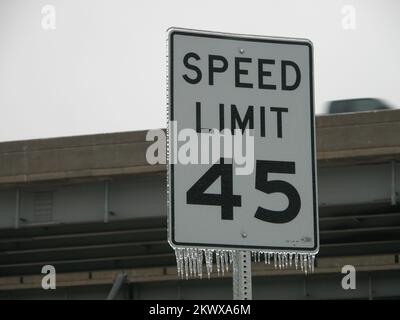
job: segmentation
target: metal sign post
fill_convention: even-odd
[[[234,257],[233,264],[233,300],[252,300],[252,283],[251,260],[251,251],[236,251]]]

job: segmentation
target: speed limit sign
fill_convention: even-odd
[[[311,41],[300,39],[273,38],[198,31],[182,29],[170,29],[168,38],[169,52],[168,62],[169,124],[168,128],[169,160],[168,172],[169,184],[169,242],[175,247],[190,247],[301,252],[316,253],[318,249],[318,216],[317,212],[313,94],[313,50]]]

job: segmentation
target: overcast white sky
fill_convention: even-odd
[[[357,97],[381,97],[393,106],[400,106],[400,1],[396,0],[301,0],[268,1],[264,0],[204,0],[200,1],[180,0],[135,0],[0,0],[0,141],[158,128],[166,126],[166,66],[166,29],[171,26],[239,33],[309,38],[313,41],[315,52],[315,95],[317,112],[323,111],[327,100]],[[40,24],[44,15],[40,12],[47,3],[56,8],[56,30],[44,30]],[[344,29],[342,8],[346,5],[355,6],[356,29]]]

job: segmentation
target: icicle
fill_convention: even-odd
[[[224,259],[224,253],[222,252],[220,252],[220,263],[222,275],[224,275],[225,270]]]
[[[194,248],[192,250],[193,267],[193,275],[194,277],[198,276],[197,259],[197,250],[198,249]]]
[[[286,263],[286,253],[282,253],[282,269],[286,269],[287,268]]]
[[[300,258],[300,265],[302,272],[304,268],[304,257],[301,253]]]
[[[192,249],[191,257],[192,261],[192,271],[193,277],[197,276],[197,262],[196,255],[197,249],[193,248]]]
[[[177,271],[179,277],[180,274],[180,270],[179,255],[179,249],[175,249],[175,254],[177,266]]]
[[[231,256],[232,260],[232,269],[233,273],[236,273],[237,271],[237,262],[236,264],[234,260],[236,260],[238,256],[238,255],[237,251],[233,251]]]
[[[176,251],[175,252],[177,264],[177,269],[178,277],[182,277],[182,261],[181,263],[182,257],[182,250],[178,248],[174,250]]]
[[[229,264],[233,264],[233,251],[229,251]]]
[[[224,251],[223,254],[224,255],[225,267],[226,272],[230,271],[229,270],[229,261],[228,252],[226,251]]]
[[[278,256],[279,269],[281,270],[282,268],[282,253],[279,253]]]
[[[187,279],[196,277],[201,278],[203,277],[203,262],[209,279],[212,273],[214,259],[215,259],[216,269],[218,275],[222,274],[222,276],[229,271],[229,265],[232,264],[234,271],[237,269],[236,263],[234,263],[235,257],[238,257],[239,251],[232,250],[188,248],[174,248],[177,266],[177,273],[178,277]],[[263,254],[264,256],[264,263],[270,265],[273,258],[274,262],[274,268],[281,270],[292,268],[301,270],[306,274],[314,272],[315,264],[315,255],[307,253],[283,252],[261,251],[251,251],[251,257],[254,262],[260,262]]]
[[[197,277],[198,275],[198,256],[197,258],[198,254],[198,249],[194,248],[193,251],[193,267],[194,277]]]
[[[193,277],[193,264],[192,253],[192,249],[190,248],[187,250],[188,254],[189,270],[189,278]]]
[[[184,258],[184,249],[180,250],[181,254],[180,252],[181,257],[180,255],[181,272],[181,277],[183,280],[184,276],[185,269]]]
[[[304,264],[304,271],[307,276],[308,268],[308,263],[307,259],[308,255],[304,255],[304,262],[303,260]]]
[[[189,266],[189,262],[187,249],[185,249],[183,250],[184,258],[184,270],[186,279],[188,279],[189,273],[188,275]]]
[[[314,273],[314,269],[315,255],[312,255],[311,253],[310,258],[310,265],[311,273]]]
[[[187,250],[188,259],[189,271],[189,276],[192,277],[193,275],[193,264],[192,253],[192,249],[190,248],[188,249]]]
[[[199,268],[199,256],[201,253],[201,251],[197,249],[196,250],[194,257],[196,264],[196,274],[199,278],[200,276],[200,272],[201,272]],[[200,266],[201,268],[201,263]]]
[[[314,272],[315,264],[315,257],[313,254],[311,257],[311,272]]]
[[[205,253],[206,262],[206,266],[208,277],[209,278],[212,271],[212,263],[213,251],[211,250],[206,249],[204,253]]]
[[[219,276],[220,273],[220,252],[218,249],[216,252],[216,258],[217,272]]]
[[[202,274],[203,260],[203,251],[201,250],[197,250],[197,272],[200,279],[202,278]]]

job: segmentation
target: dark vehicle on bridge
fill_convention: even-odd
[[[350,99],[338,100],[330,101],[328,105],[328,113],[331,114],[341,113],[358,112],[378,110],[387,110],[391,109],[387,104],[387,103],[379,99],[373,98],[359,98],[355,99]]]

